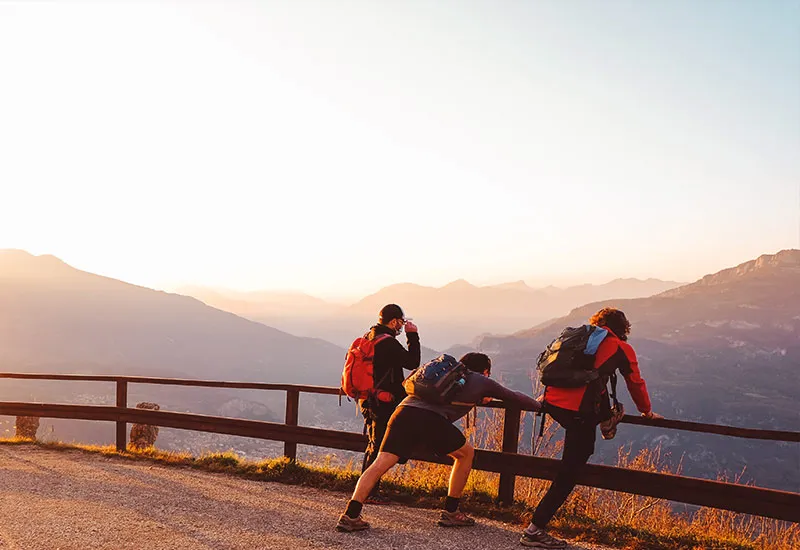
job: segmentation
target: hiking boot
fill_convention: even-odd
[[[551,536],[541,529],[537,529],[533,534],[526,530],[525,530],[519,542],[524,546],[536,548],[553,549],[561,549],[566,548],[567,544],[565,541]]]
[[[460,511],[450,512],[443,510],[437,523],[439,526],[446,527],[462,527],[475,525],[475,520]]]
[[[386,497],[381,494],[376,494],[368,497],[364,502],[364,504],[379,505],[388,505],[392,502]]]
[[[624,416],[624,408],[621,402],[618,405],[612,406],[611,411],[612,415],[611,418],[600,423],[601,435],[604,440],[609,440],[615,437],[617,430],[617,424],[621,421]]]
[[[336,530],[342,532],[351,532],[365,530],[370,528],[370,524],[362,519],[361,514],[356,518],[351,518],[345,514],[342,513],[336,526]]]

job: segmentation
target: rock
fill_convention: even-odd
[[[159,428],[155,426],[140,424],[133,424],[130,434],[130,445],[136,449],[144,449],[153,447],[158,436]],[[156,403],[142,402],[136,405],[136,409],[156,410],[160,410],[160,406]]]
[[[15,430],[16,437],[32,439],[36,439],[37,430],[38,430],[40,422],[40,417],[20,416],[16,417]]]

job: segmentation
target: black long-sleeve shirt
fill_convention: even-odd
[[[396,338],[393,330],[386,326],[378,324],[372,327],[367,337],[371,340],[382,334],[389,334],[390,338],[385,338],[375,345],[373,364],[373,379],[377,389],[388,391],[395,397],[394,405],[401,401],[407,394],[401,385],[405,377],[404,369],[411,370],[418,368],[421,360],[421,351],[419,334],[415,332],[406,333],[408,350],[407,351]]]

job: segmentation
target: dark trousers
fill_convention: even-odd
[[[544,529],[558,509],[566,500],[576,484],[577,477],[594,451],[595,445],[597,423],[593,420],[584,418],[573,412],[548,406],[547,412],[566,430],[561,462],[557,475],[546,493],[537,506],[533,518],[534,525]]]
[[[365,433],[368,437],[368,441],[362,465],[362,472],[368,468],[375,460],[378,454],[386,432],[388,423],[396,407],[394,403],[380,403],[368,405],[366,403],[362,405],[362,414],[365,420]]]

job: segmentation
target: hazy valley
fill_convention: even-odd
[[[407,283],[388,286],[348,306],[333,304],[302,293],[268,292],[238,292],[192,287],[182,288],[181,292],[197,298],[207,304],[297,335],[321,338],[345,347],[375,322],[378,310],[388,303],[398,303],[420,326],[423,345],[440,350],[469,343],[485,334],[508,334],[567,313],[576,306],[604,299],[645,297],[680,286],[678,282],[649,279],[618,279],[601,285],[586,284],[564,288],[549,287],[538,289],[528,286],[524,281],[488,286],[476,286],[460,279],[438,288]]]

